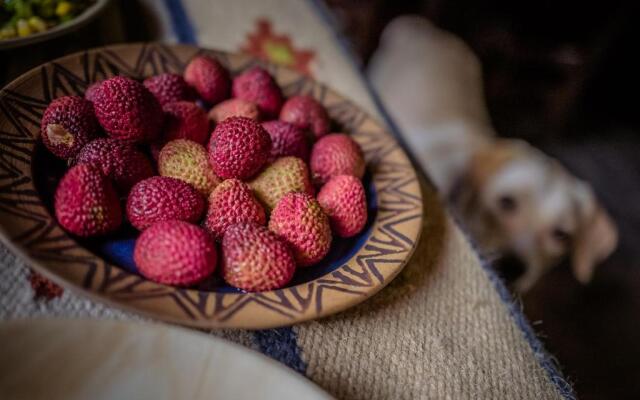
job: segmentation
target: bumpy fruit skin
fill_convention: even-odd
[[[195,225],[182,221],[172,220],[155,223],[145,230],[137,239],[134,250],[134,261],[140,273],[149,279],[156,282],[169,285],[187,286],[201,282],[214,272],[217,261],[217,253],[214,241],[205,230]]]
[[[215,104],[229,97],[231,83],[228,71],[216,60],[207,56],[196,56],[190,62],[186,68],[184,74],[185,81],[196,90],[203,100],[211,104]]]
[[[261,225],[266,225],[266,217],[264,209],[253,195],[250,188],[244,183],[235,179],[229,179],[224,181],[215,188],[209,197],[208,201],[209,205],[205,222],[205,226],[212,234],[216,240],[221,240],[226,230],[231,226],[240,223],[247,223],[251,222]]]
[[[143,84],[155,97],[162,106],[166,104],[181,101],[195,101],[196,99],[195,91],[187,83],[182,76],[172,73],[166,73],[150,77],[144,80]]]
[[[272,162],[279,157],[294,156],[308,162],[309,154],[309,145],[306,136],[302,130],[291,124],[283,121],[274,120],[262,123],[263,128],[268,132],[272,140],[272,147],[270,159],[267,161]]]
[[[250,118],[255,120],[259,120],[260,114],[257,106],[252,102],[246,100],[234,98],[235,99],[226,100],[218,104],[211,109],[208,114],[209,119],[210,119],[216,123],[219,123],[232,116],[238,116]]]
[[[230,117],[216,126],[211,136],[208,148],[209,152],[209,161],[215,173],[222,178],[234,178],[244,180],[253,176],[262,168],[270,155],[272,143],[269,135],[260,124],[250,118],[242,117]]]
[[[97,81],[99,82],[95,82],[87,87],[84,94],[84,98],[89,101],[92,102],[94,101],[97,91],[99,88],[102,81]]]
[[[361,232],[365,225],[367,220],[367,207],[365,191],[361,182],[358,178],[348,175],[339,175],[330,179],[321,189],[316,198],[329,218],[333,232],[338,236],[345,238],[351,237]]]
[[[168,103],[163,106],[163,110],[165,114],[165,125],[162,140],[169,141],[177,139],[188,139],[204,145],[207,141],[209,137],[209,122],[206,112],[193,102],[183,101]]]
[[[285,194],[295,192],[302,192],[310,195],[314,195],[314,189],[310,180],[307,166],[301,159],[294,157],[282,157],[267,167],[249,183],[257,198],[265,205],[268,210],[272,210]]]
[[[205,199],[199,192],[190,185],[178,179],[168,177],[156,176],[139,182],[131,189],[127,201],[127,218],[136,229],[143,230],[157,222],[171,220],[177,220],[196,223],[203,214],[205,206]]]
[[[94,114],[92,103],[78,96],[65,96],[52,101],[44,112],[41,122],[41,127],[40,131],[43,142],[47,149],[56,156],[63,159],[69,159],[75,157],[80,150],[90,141],[98,136],[99,126]]]
[[[113,138],[138,142],[150,142],[157,138],[163,125],[163,114],[161,106],[154,96],[140,83],[129,78],[118,76],[102,82],[94,97],[93,103],[96,116],[100,124],[109,135]]]
[[[329,133],[330,127],[330,120],[326,110],[320,103],[310,96],[302,95],[294,96],[288,99],[283,106],[280,113],[280,120],[290,123],[303,130],[309,130],[317,139]]]
[[[250,223],[232,225],[225,234],[222,243],[222,274],[225,281],[232,286],[251,292],[271,290],[283,287],[292,279],[296,266],[292,252],[288,245],[274,234],[264,227]]]
[[[361,179],[365,171],[365,163],[362,151],[357,143],[346,134],[336,133],[324,136],[313,146],[310,161],[310,165],[313,181],[318,184],[324,184],[331,178],[338,175],[351,175]]]
[[[212,190],[220,183],[220,179],[216,176],[208,161],[207,152],[204,146],[192,141],[185,139],[178,139],[169,142],[163,147],[158,156],[158,168],[160,175],[176,178],[188,183],[198,190],[207,198]]]
[[[293,251],[297,264],[303,267],[315,264],[325,257],[330,248],[332,239],[330,224],[327,216],[316,199],[305,193],[289,193],[280,200],[272,212],[269,223],[269,229],[289,244]]]
[[[81,150],[76,159],[76,164],[90,164],[100,168],[104,175],[112,178],[120,192],[126,194],[135,183],[154,175],[154,169],[149,159],[131,143],[111,138],[99,138],[89,143]]]
[[[107,177],[103,176],[99,169],[90,165],[78,165],[69,169],[61,180],[56,190],[54,204],[56,217],[61,226],[69,232],[81,237],[99,236],[118,230],[122,220],[122,212],[117,194],[113,186]]]
[[[279,87],[271,75],[265,70],[259,67],[254,67],[237,76],[233,81],[232,93],[234,97],[249,101],[255,103],[258,107],[262,115],[267,118],[276,118],[282,106],[283,100],[283,96]]]

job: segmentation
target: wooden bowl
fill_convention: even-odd
[[[398,274],[409,259],[417,243],[422,221],[422,198],[415,170],[398,142],[378,123],[343,96],[309,78],[282,67],[264,64],[246,55],[218,52],[185,45],[128,44],[95,49],[68,56],[40,66],[19,77],[0,92],[0,228],[3,241],[41,273],[63,286],[78,290],[96,300],[155,318],[191,326],[259,329],[287,325],[336,313],[363,301],[384,287]],[[193,288],[177,288],[151,282],[138,274],[131,259],[135,237],[130,228],[106,238],[82,240],[71,236],[61,229],[53,216],[53,192],[66,168],[66,164],[50,155],[38,139],[41,115],[51,100],[64,95],[81,95],[90,83],[116,75],[141,78],[164,72],[181,72],[191,58],[198,53],[205,53],[215,57],[235,75],[254,65],[261,65],[271,72],[287,96],[298,94],[311,94],[326,107],[335,125],[334,129],[349,133],[362,147],[367,163],[367,173],[364,180],[369,209],[369,220],[363,232],[352,239],[335,238],[330,254],[317,265],[298,270],[291,283],[282,289],[258,293],[246,293],[227,286],[218,278]]]

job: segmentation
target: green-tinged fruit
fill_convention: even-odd
[[[220,179],[214,173],[209,163],[206,149],[198,143],[185,139],[178,139],[169,142],[163,147],[158,156],[158,168],[160,175],[167,176],[179,179],[190,184],[207,197],[216,186],[220,183]]]
[[[295,192],[302,192],[310,195],[314,195],[314,189],[311,183],[307,166],[305,162],[296,157],[283,157],[275,160],[275,162],[268,166],[256,177],[249,184],[258,199],[265,205],[268,210],[272,210],[283,196],[288,193]]]
[[[205,226],[213,235],[216,240],[221,240],[226,230],[231,226],[235,224],[252,222],[260,225],[266,225],[266,217],[264,209],[260,203],[256,200],[252,193],[250,188],[244,183],[236,179],[228,179],[219,184],[212,192],[208,199],[209,203]]]
[[[293,251],[298,266],[309,266],[315,264],[325,257],[331,246],[332,237],[329,220],[316,199],[305,193],[289,193],[280,200],[271,214],[268,228],[289,244]]]
[[[266,228],[252,223],[232,225],[225,234],[222,243],[222,275],[226,282],[232,286],[251,292],[277,289],[286,285],[292,278],[296,267],[293,255],[289,246]]]

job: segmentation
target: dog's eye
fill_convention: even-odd
[[[561,243],[566,244],[571,240],[571,235],[566,231],[560,228],[555,228],[552,232],[552,237],[557,241]]]
[[[504,196],[500,196],[498,200],[498,204],[501,210],[509,213],[514,212],[517,208],[517,201],[512,196],[508,195],[502,195]]]

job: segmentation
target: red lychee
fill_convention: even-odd
[[[113,179],[114,182],[121,193],[126,194],[135,183],[154,175],[154,170],[150,161],[134,144],[119,140],[110,138],[99,138],[89,143],[81,150],[76,159],[76,164],[90,164],[99,167],[103,174]]]
[[[280,113],[280,120],[288,122],[303,130],[309,130],[317,139],[329,133],[330,127],[330,120],[326,110],[317,100],[309,96],[303,95],[290,97],[284,104]]]
[[[162,141],[166,142],[177,139],[188,139],[201,144],[205,144],[209,137],[209,122],[206,112],[193,102],[183,101],[168,103],[163,106],[163,110],[165,114],[165,123]]]
[[[196,101],[196,96],[195,91],[189,86],[182,76],[174,73],[166,73],[150,77],[144,80],[143,84],[155,97],[162,106],[166,104],[181,101]]]
[[[274,118],[278,116],[283,102],[283,98],[281,90],[271,75],[265,70],[259,67],[254,67],[237,76],[233,81],[232,93],[234,97],[255,103],[258,107],[262,115],[268,118]]]
[[[202,55],[193,58],[187,66],[184,73],[184,78],[186,82],[196,90],[203,100],[211,104],[215,104],[228,98],[231,84],[229,73],[218,61],[211,57]]]
[[[201,282],[214,272],[217,261],[217,253],[215,243],[211,237],[204,229],[184,221],[170,220],[155,223],[145,230],[137,239],[134,250],[134,261],[140,273],[149,279],[156,282],[169,285],[187,286]]]
[[[97,137],[99,132],[99,126],[95,117],[92,104],[88,101],[78,96],[65,96],[57,99],[51,102],[45,111],[42,118],[40,131],[43,142],[46,148],[59,158],[68,159],[75,157],[80,150],[90,141]]]
[[[232,116],[240,116],[250,118],[258,121],[260,117],[258,107],[253,103],[249,101],[236,98],[226,100],[218,104],[211,109],[208,114],[209,119],[216,123],[219,123]]]
[[[351,175],[361,179],[365,171],[365,163],[362,151],[357,143],[346,134],[334,133],[325,136],[318,140],[312,149],[310,161],[310,165],[313,181],[318,184],[323,184],[333,177],[339,175]]]
[[[262,123],[263,128],[268,132],[272,140],[272,146],[271,155],[269,161],[272,162],[279,157],[292,156],[299,158],[306,162],[309,157],[309,146],[308,141],[303,131],[295,126],[286,122],[275,120]]]
[[[88,86],[84,94],[84,98],[89,101],[92,102],[94,101],[97,91],[102,81],[97,81]]]
[[[134,185],[129,194],[126,207],[127,217],[131,224],[139,230],[144,230],[155,222],[171,220],[180,220],[194,223],[198,222],[204,211],[205,205],[205,199],[195,188],[180,180],[168,177],[156,176],[141,181]]]
[[[318,201],[329,218],[333,232],[338,236],[346,238],[351,237],[361,232],[365,225],[367,220],[367,205],[364,187],[359,179],[353,176],[347,175],[339,175],[330,179],[321,189],[317,197]]]
[[[77,236],[86,237],[102,235],[113,232],[119,228],[122,220],[122,211],[116,191],[108,178],[104,176],[98,168],[90,165],[79,165],[69,169],[61,180],[56,190],[54,203],[56,218],[64,229]]]
[[[95,92],[93,102],[95,113],[99,123],[112,138],[140,142],[151,142],[157,138],[163,125],[163,114],[161,106],[154,96],[140,83],[129,78],[119,76],[103,81]]]
[[[250,118],[240,117],[231,117],[217,125],[211,136],[208,148],[209,154],[209,161],[216,175],[223,178],[235,178],[244,180],[256,174],[266,162],[270,154],[272,142],[269,135],[260,124]]]

